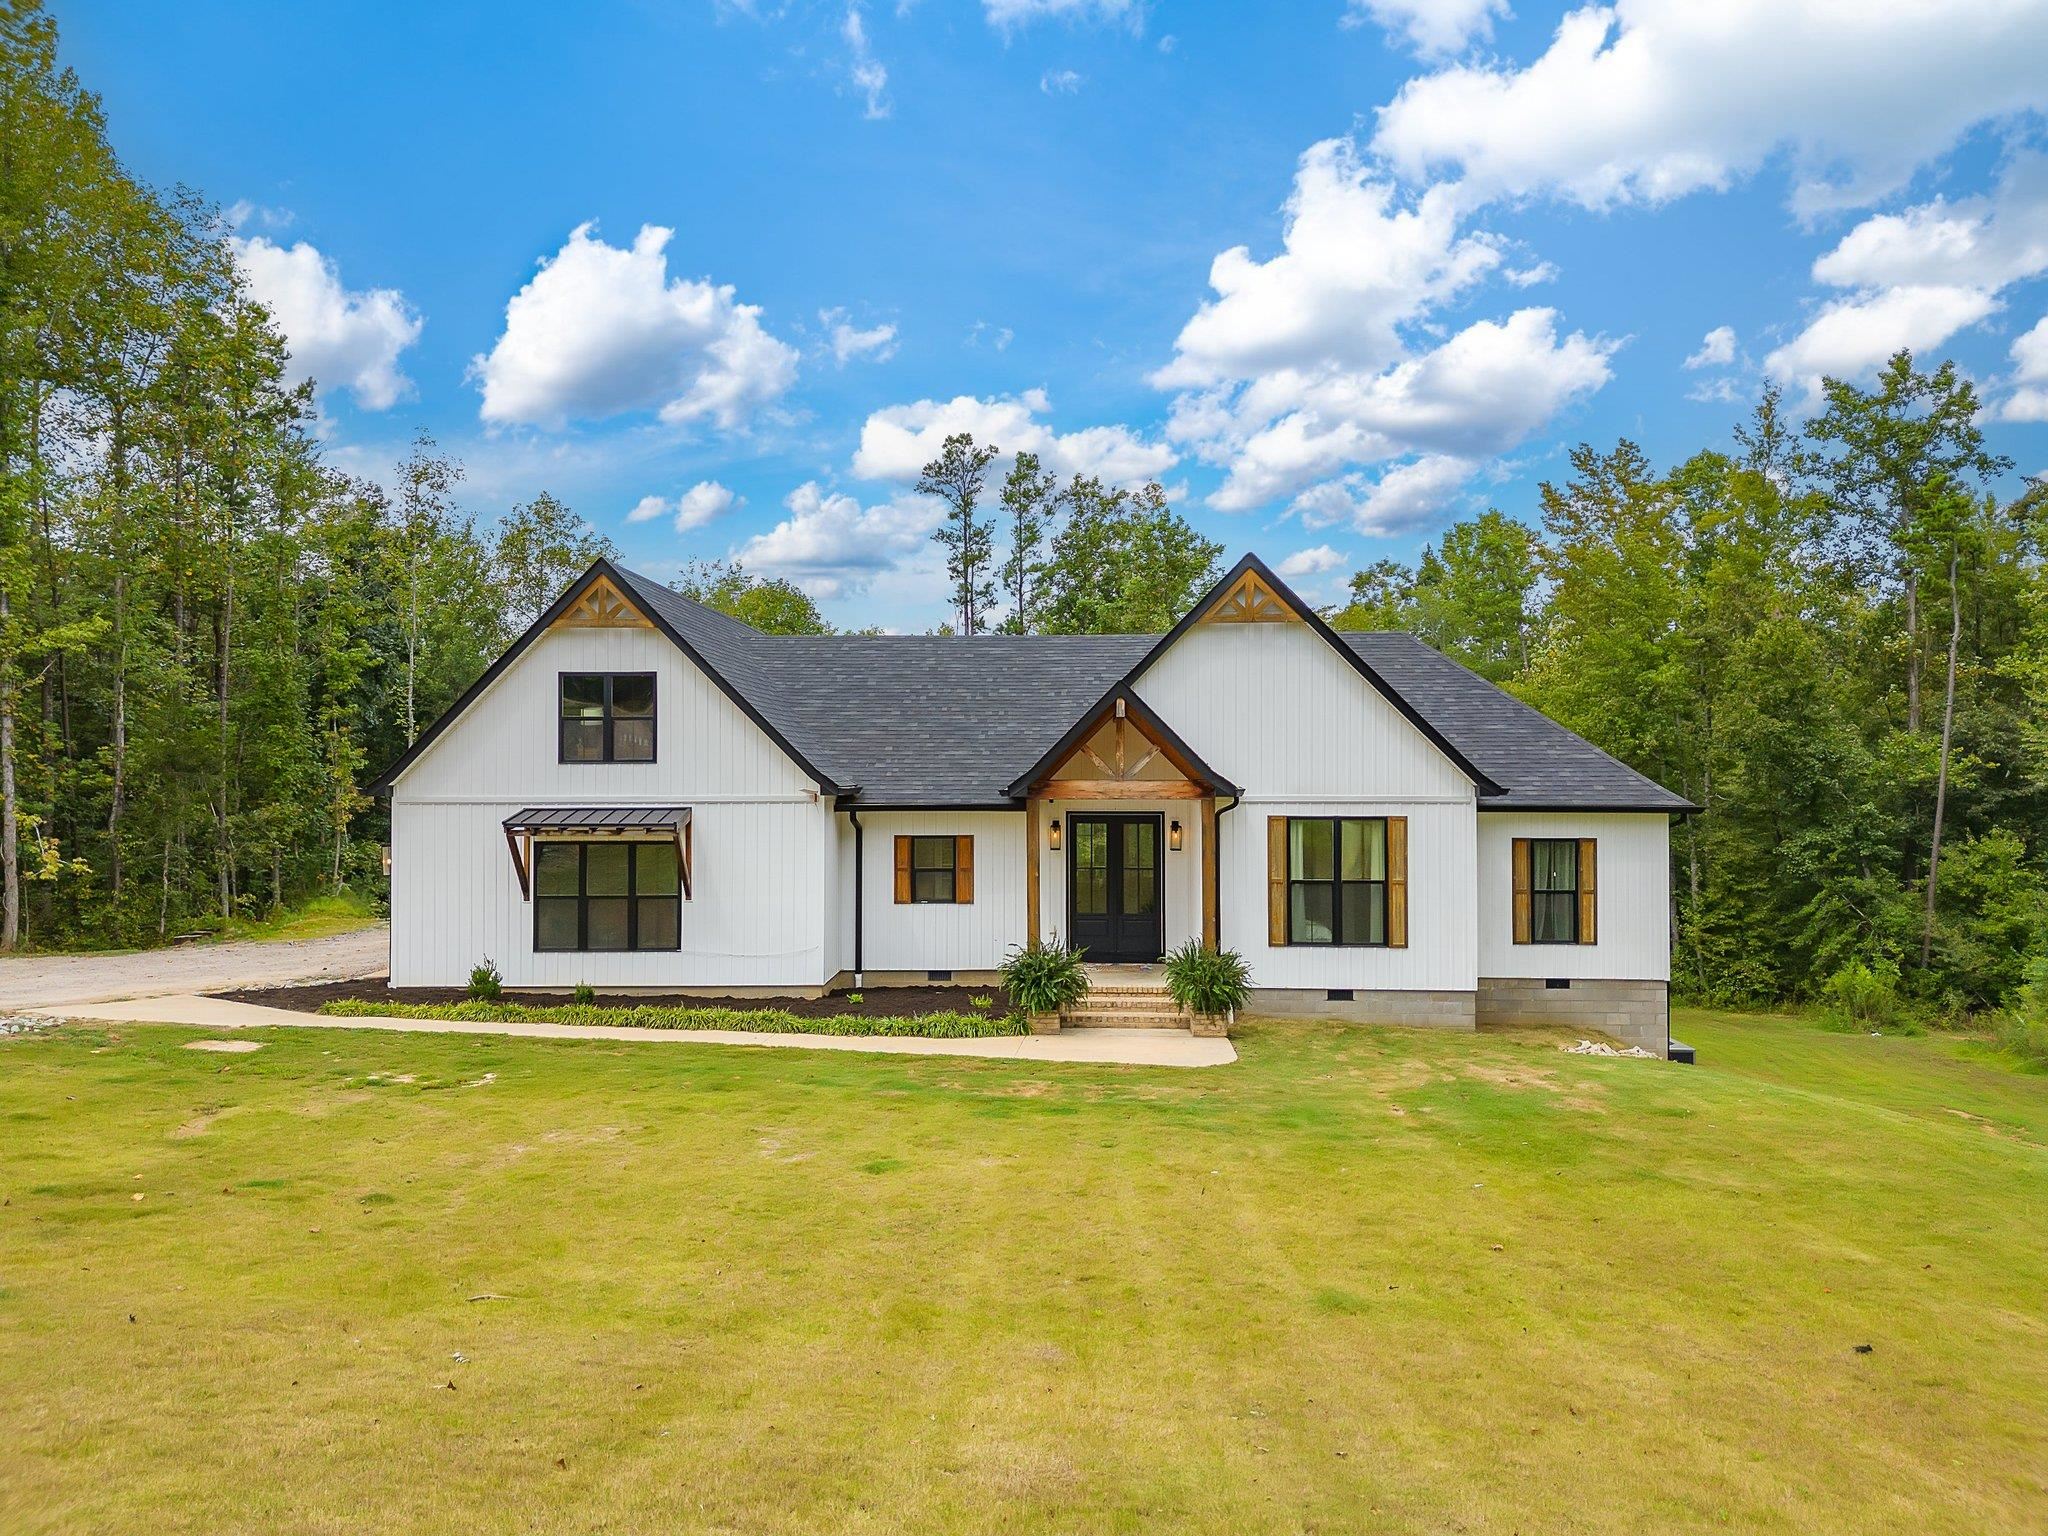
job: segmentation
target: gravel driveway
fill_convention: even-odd
[[[343,979],[384,974],[388,956],[388,925],[382,924],[314,940],[239,941],[113,954],[46,956],[0,959],[0,1012],[140,997],[213,992],[233,988],[324,979]]]

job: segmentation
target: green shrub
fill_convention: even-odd
[[[1083,952],[1055,943],[1039,942],[1010,951],[999,972],[1013,1005],[1029,1013],[1054,1013],[1073,1006],[1086,996],[1090,986],[1083,962]]]
[[[1207,948],[1199,939],[1190,938],[1166,957],[1165,976],[1168,991],[1178,1006],[1199,1014],[1220,1015],[1233,1013],[1246,1005],[1249,995],[1249,970],[1237,951]]]
[[[2015,1007],[2000,1020],[1996,1029],[1996,1039],[2000,1048],[2031,1066],[2048,1071],[2048,955],[2031,960],[2027,968],[2025,981],[2018,991]]]
[[[579,1005],[589,1005],[594,1004],[596,996],[595,988],[586,982],[579,982],[574,988],[574,1002]]]
[[[864,1002],[864,998],[863,993],[859,991],[851,991],[845,994],[845,999],[848,1003],[858,1005]]]
[[[496,1001],[502,994],[502,976],[492,960],[487,957],[480,964],[472,968],[467,988],[470,999],[481,1001]]]
[[[1873,964],[1854,958],[1841,965],[1821,984],[1820,993],[1823,1008],[1837,1023],[1869,1030],[1899,1023],[1905,1016],[1905,1004],[1899,993],[1900,970],[1896,960],[1883,956]]]
[[[664,1006],[604,1007],[573,1004],[541,1005],[476,1000],[456,1003],[425,1004],[350,999],[324,1003],[319,1012],[330,1016],[391,1017],[473,1022],[562,1024],[578,1026],[619,1026],[674,1030],[730,1030],[786,1034],[944,1038],[983,1038],[1025,1034],[1028,1026],[1020,1015],[941,1013],[906,1015],[805,1017],[776,1009],[757,1010]]]

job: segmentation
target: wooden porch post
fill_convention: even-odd
[[[1214,794],[1206,794],[1200,800],[1200,823],[1202,850],[1202,935],[1204,946],[1213,949],[1217,947],[1219,935],[1218,904],[1218,865],[1216,800]]]
[[[1026,817],[1026,861],[1027,943],[1036,947],[1040,937],[1040,848],[1041,800],[1027,794]]]

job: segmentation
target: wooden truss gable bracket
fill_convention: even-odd
[[[1247,571],[1209,606],[1200,623],[1296,623],[1305,622],[1292,606],[1269,586],[1256,571]]]
[[[606,576],[598,575],[553,624],[557,628],[654,628],[652,623]]]

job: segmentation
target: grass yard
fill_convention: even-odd
[[[1692,1013],[1678,1021],[1702,1066],[1574,1057],[1518,1040],[1287,1023],[1245,1027],[1238,1066],[1190,1072],[716,1048],[278,1030],[247,1056],[191,1051],[187,1029],[77,1029],[0,1043],[0,1520],[6,1531],[680,1531],[2012,1531],[2048,1527],[2048,1080],[1968,1057],[1948,1041],[1831,1035],[1785,1021]]]

